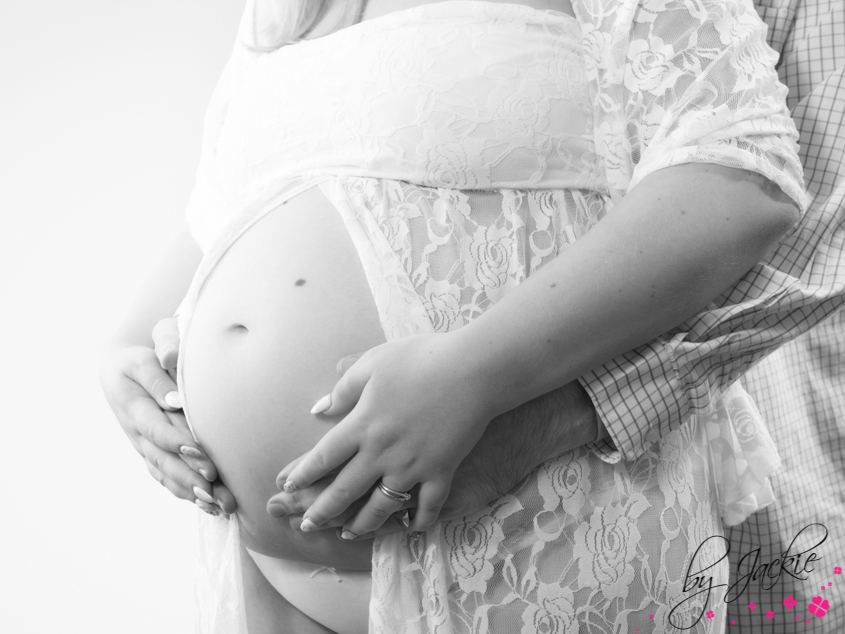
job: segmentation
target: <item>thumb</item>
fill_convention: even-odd
[[[178,321],[174,316],[160,320],[153,328],[152,337],[156,354],[163,369],[172,369],[176,367],[178,353],[179,343]]]
[[[337,383],[331,393],[324,396],[318,400],[311,410],[311,414],[323,414],[329,416],[334,416],[348,413],[357,403],[366,384],[369,380],[370,374],[368,364],[356,362],[354,366],[349,367]]]
[[[365,353],[361,353],[357,353],[350,355],[341,358],[336,367],[337,373],[342,377]]]

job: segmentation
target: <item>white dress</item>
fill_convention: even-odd
[[[654,170],[687,162],[708,162],[760,172],[805,206],[794,133],[761,24],[751,6],[739,0],[580,0],[573,3],[578,18],[519,5],[459,0],[399,11],[264,55],[236,47],[208,110],[202,159],[188,212],[189,227],[206,255],[179,313],[183,334],[205,278],[229,246],[257,220],[303,189],[318,185],[342,215],[360,257],[388,340],[422,332],[448,332],[469,322],[591,228],[625,192]],[[370,629],[378,633],[524,632],[622,632],[723,631],[726,606],[721,602],[728,573],[722,531],[773,500],[767,476],[780,465],[776,450],[751,399],[737,383],[713,397],[711,411],[656,441],[638,460],[610,464],[588,445],[541,466],[516,488],[473,516],[437,525],[424,534],[391,536],[375,541]],[[246,633],[237,556],[237,522],[201,516],[201,633]],[[695,593],[696,568],[711,565],[699,581],[712,578],[713,593]],[[239,37],[247,39],[252,25],[245,18]]]

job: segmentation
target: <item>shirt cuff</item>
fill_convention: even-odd
[[[655,442],[678,426],[687,417],[690,405],[687,390],[680,379],[674,351],[686,335],[680,332],[669,341],[660,339],[640,347],[582,376],[579,380],[591,399],[598,415],[606,426],[611,438],[596,442],[590,447],[599,458],[609,463],[637,459]]]
[[[606,438],[590,444],[588,448],[595,453],[595,455],[605,462],[611,464],[616,464],[622,460],[622,454],[611,439]]]

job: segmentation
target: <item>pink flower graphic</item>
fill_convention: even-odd
[[[772,619],[774,618],[774,612],[772,611],[767,611],[766,616],[767,618]]]
[[[794,597],[790,595],[783,602],[787,609],[792,609],[797,605],[797,601]]]
[[[750,610],[754,610],[757,607],[755,603],[751,602],[752,603],[749,603],[748,607]]]
[[[711,610],[706,613],[706,617],[709,619],[711,619],[715,617],[715,615],[713,611]]]
[[[816,617],[820,617],[824,616],[829,608],[829,603],[827,600],[823,600],[821,596],[817,596],[812,599],[812,604],[808,605],[808,610],[812,613],[814,613]]]
[[[842,568],[838,566],[834,568],[834,574],[841,575],[842,573]]]

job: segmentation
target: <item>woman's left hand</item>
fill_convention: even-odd
[[[332,482],[335,476],[330,475],[302,489],[289,493],[283,491],[270,498],[267,507],[267,511],[270,516],[278,518],[287,516],[290,526],[295,530],[300,530],[304,514],[319,496]],[[409,525],[409,509],[413,508],[414,502],[410,501],[403,504],[401,508],[389,516],[385,522],[375,532],[355,534],[355,539],[369,539],[408,529]],[[365,499],[355,502],[339,515],[328,520],[318,528],[322,530],[335,529],[338,538],[343,539],[342,527],[351,522],[366,501]],[[296,464],[303,456],[291,464]]]
[[[344,512],[351,504],[371,491],[369,499],[354,518],[343,527],[357,536],[372,532],[403,505],[373,486],[381,482],[388,488],[401,492],[415,491],[417,510],[409,530],[422,531],[434,524],[447,497],[455,470],[479,439],[495,413],[489,410],[486,388],[471,364],[472,357],[462,347],[456,334],[423,334],[392,341],[368,351],[346,372],[330,394],[319,400],[311,412],[335,416],[348,412],[347,416],[323,437],[312,450],[280,472],[276,483],[289,492],[307,487],[342,465],[342,469],[305,513],[301,526],[304,531],[312,530]]]

